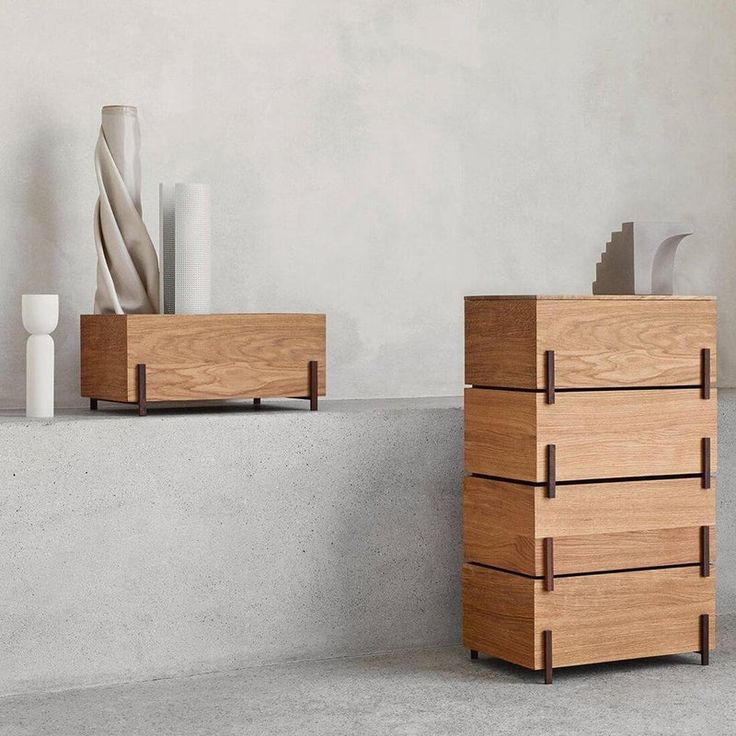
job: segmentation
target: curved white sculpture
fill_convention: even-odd
[[[95,166],[100,194],[96,205],[94,218],[95,236],[98,259],[94,313],[101,314],[159,313],[159,271],[156,253],[142,217],[141,201],[140,132],[136,108],[129,106],[107,106],[102,108],[102,121],[95,153]]]
[[[611,238],[596,268],[596,280],[593,284],[593,294],[625,294],[648,295],[653,294],[672,295],[674,288],[674,262],[677,249],[681,241],[694,231],[689,224],[672,222],[624,222],[620,231],[613,232]]]
[[[54,417],[54,342],[50,334],[56,329],[58,322],[58,295],[44,294],[22,295],[22,318],[24,327],[30,334],[26,347],[26,416],[37,418]]]

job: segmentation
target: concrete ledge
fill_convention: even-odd
[[[266,402],[260,411],[239,408],[154,412],[142,419],[129,412],[71,413],[46,422],[8,415],[0,418],[0,652],[0,694],[221,670],[283,659],[313,658],[458,643],[460,635],[462,416],[459,399],[441,400],[323,402],[320,413],[306,412],[304,402]]]

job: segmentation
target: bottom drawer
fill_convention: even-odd
[[[699,566],[557,577],[553,591],[545,591],[540,580],[467,563],[463,567],[463,639],[465,647],[536,670],[544,667],[543,632],[550,629],[553,640],[553,667],[562,667],[590,663],[689,652],[700,651],[700,615],[710,615],[710,650],[715,646],[715,576],[701,577]]]

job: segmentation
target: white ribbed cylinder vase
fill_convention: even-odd
[[[33,295],[22,295],[22,319],[24,327],[30,334],[26,346],[26,416],[37,418],[54,417],[54,342],[50,334],[56,329],[58,322],[58,295],[46,294],[35,294]]]
[[[161,253],[163,268],[164,313],[195,314],[206,314],[211,312],[211,215],[209,186],[204,184],[178,183],[173,186],[160,184]]]

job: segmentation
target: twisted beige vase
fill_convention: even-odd
[[[157,256],[143,219],[141,206],[140,131],[136,108],[129,106],[107,106],[102,108],[101,128],[95,152],[95,166],[100,194],[95,208],[94,223],[96,247],[98,256],[97,281],[94,309],[95,314],[159,313],[159,270]]]

